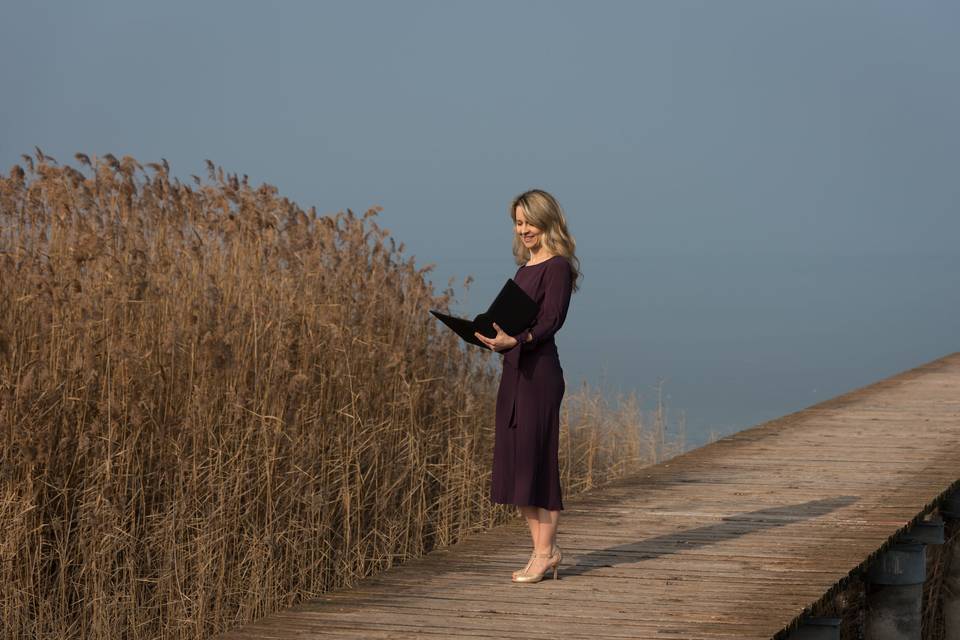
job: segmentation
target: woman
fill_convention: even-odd
[[[512,202],[510,213],[515,225],[513,252],[520,266],[513,280],[539,304],[539,312],[531,326],[511,337],[494,323],[497,334],[492,340],[479,333],[474,334],[488,346],[504,355],[496,408],[496,430],[490,499],[495,503],[517,505],[528,522],[534,548],[526,567],[513,573],[514,582],[539,582],[551,568],[555,580],[562,555],[555,536],[562,504],[558,457],[559,411],[566,384],[553,335],[564,323],[572,292],[580,275],[575,254],[575,242],[568,232],[564,214],[558,202],[545,191],[534,189],[517,196]]]

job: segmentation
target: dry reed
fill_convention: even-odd
[[[419,268],[373,219],[379,209],[325,216],[299,208],[268,185],[255,186],[208,163],[208,178],[188,185],[171,176],[167,161],[142,166],[131,157],[75,155],[79,167],[62,166],[38,150],[0,179],[0,488],[0,613],[6,638],[204,638],[458,540],[465,533],[518,517],[514,508],[489,504],[488,489],[499,356],[464,347],[426,312],[430,308],[449,310],[453,279],[439,296],[425,278],[432,265]],[[587,384],[566,397],[562,414],[561,467],[567,496],[682,452],[683,440],[667,437],[662,406],[648,421],[632,396],[612,408]]]

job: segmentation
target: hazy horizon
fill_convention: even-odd
[[[956,335],[960,182],[955,175],[960,146],[960,7],[953,3],[751,2],[459,3],[455,2],[225,3],[141,5],[101,1],[86,3],[11,4],[0,28],[0,75],[6,98],[0,106],[0,162],[5,170],[36,146],[67,164],[75,153],[131,155],[142,163],[168,158],[176,176],[205,175],[206,158],[322,213],[383,206],[377,220],[422,264],[438,265],[429,277],[440,292],[452,277],[462,315],[477,314],[514,271],[508,203],[531,186],[550,190],[564,206],[585,275],[557,341],[568,390],[584,380],[640,395],[649,409],[658,377],[664,377],[668,406],[686,411],[694,443],[791,412],[958,350]],[[461,283],[468,274],[476,279],[465,298]]]

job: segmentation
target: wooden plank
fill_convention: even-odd
[[[526,524],[519,519],[486,532],[470,532],[458,543],[412,560],[356,584],[229,631],[224,639],[467,637],[674,638],[712,640],[774,637],[842,580],[862,569],[866,561],[914,519],[930,511],[947,490],[960,485],[956,461],[960,455],[960,353],[956,353],[802,410],[767,422],[566,500],[557,536],[565,555],[559,578],[530,585],[511,583],[510,572],[525,565],[530,550]]]

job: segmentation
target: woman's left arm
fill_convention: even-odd
[[[519,343],[512,348],[532,347],[554,335],[563,325],[568,309],[572,291],[572,270],[568,261],[565,259],[552,262],[545,266],[544,281],[544,298],[534,323],[532,326],[513,336]]]

